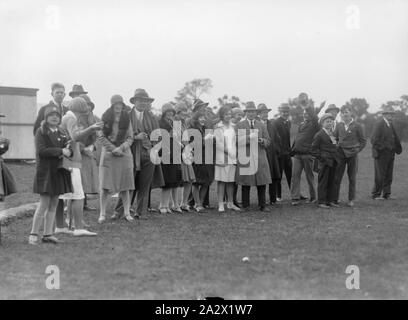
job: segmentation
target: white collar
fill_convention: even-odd
[[[332,135],[330,131],[328,129],[322,128],[326,133],[327,135],[331,136]]]
[[[384,116],[383,118],[387,126],[390,127],[390,123]]]
[[[347,130],[354,121],[354,119],[352,119],[349,123],[348,125],[347,123],[343,121],[344,124],[346,129]]]

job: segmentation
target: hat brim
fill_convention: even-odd
[[[123,107],[126,107],[126,104],[122,101],[118,101],[116,102],[112,104],[111,103],[111,107],[112,107],[117,104],[122,104]]]
[[[134,104],[135,100],[143,101],[147,102],[151,102],[150,103],[154,101],[155,100],[154,98],[142,97],[136,97],[138,96],[130,98],[130,103]]]
[[[208,103],[201,103],[203,104],[199,104],[193,107],[192,111],[195,112],[197,112],[199,109],[204,107],[205,108],[210,104]]]
[[[331,107],[333,108],[326,109],[325,113],[326,111],[326,113],[332,111],[333,110],[337,110],[335,111],[340,112],[340,108],[336,107],[335,108]]]
[[[380,114],[394,114],[397,112],[393,111],[380,111]]]
[[[75,94],[79,95],[84,94],[88,94],[88,92],[82,91],[77,92],[79,91],[71,91],[69,94],[69,95],[72,99],[74,97],[71,95]]]

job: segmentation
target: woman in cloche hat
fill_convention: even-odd
[[[130,191],[134,190],[133,161],[133,157],[130,148],[133,142],[133,132],[129,115],[125,110],[125,104],[121,95],[114,95],[111,99],[111,107],[104,112],[102,119],[104,124],[102,134],[99,139],[103,147],[101,157],[101,163],[99,168],[101,197],[100,198],[100,216],[97,222],[102,223],[106,220],[106,207],[108,194],[112,194],[119,193],[123,203],[125,219],[130,222],[134,221],[130,214]],[[112,218],[118,218],[115,214]]]

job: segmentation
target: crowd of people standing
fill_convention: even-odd
[[[160,117],[153,114],[151,106],[154,99],[143,89],[136,89],[129,101],[133,106],[128,106],[121,95],[112,96],[109,107],[99,119],[93,112],[95,106],[81,85],[75,85],[69,94],[72,98],[67,106],[63,104],[66,88],[58,82],[51,87],[52,101],[40,109],[34,127],[36,151],[36,169],[34,192],[40,194],[40,203],[34,215],[29,244],[39,244],[41,226],[45,226],[41,242],[58,243],[56,235],[64,233],[76,236],[97,236],[84,221],[84,210],[96,210],[86,202],[93,195],[99,195],[100,207],[98,223],[105,223],[109,195],[119,195],[111,219],[125,219],[129,222],[147,217],[150,210],[162,213],[204,212],[211,208],[209,201],[210,185],[215,181],[217,185],[218,212],[250,210],[250,187],[257,187],[258,211],[269,212],[282,201],[282,182],[284,174],[290,191],[291,206],[316,203],[320,208],[334,208],[339,206],[340,185],[346,169],[349,180],[347,206],[355,206],[358,153],[366,147],[366,139],[363,126],[357,122],[352,107],[330,105],[324,110],[316,110],[307,94],[301,93],[297,99],[303,111],[303,122],[299,125],[295,134],[291,133],[290,108],[284,104],[279,107],[279,116],[273,120],[269,118],[270,109],[263,103],[257,105],[250,100],[243,108],[236,105],[223,105],[215,115],[210,105],[197,98],[190,109],[184,102],[163,104]],[[375,166],[375,184],[371,197],[377,200],[390,198],[394,156],[402,151],[400,142],[392,124],[393,110],[386,109],[375,127],[371,141]],[[157,141],[152,138],[152,133],[159,129],[169,133],[170,141],[156,151]],[[195,139],[200,139],[202,161],[197,161],[194,152],[185,152]],[[160,204],[156,210],[150,202],[151,190],[161,188]],[[304,170],[309,192],[307,197],[301,194],[300,182]],[[196,134],[187,140],[181,139],[185,132],[194,128]],[[241,186],[241,198],[238,202],[238,187]],[[315,171],[318,177],[317,192],[315,182]],[[239,154],[246,155],[247,162],[243,161]],[[251,172],[253,163],[257,169]],[[169,161],[156,161],[165,158]]]

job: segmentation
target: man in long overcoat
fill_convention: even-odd
[[[270,138],[266,126],[256,119],[258,112],[254,103],[251,101],[246,104],[245,112],[247,117],[236,125],[238,146],[237,177],[236,182],[242,186],[242,203],[243,209],[248,209],[250,204],[250,186],[256,186],[258,194],[258,203],[260,211],[270,211],[266,206],[266,185],[272,183],[266,149],[270,142]],[[243,157],[249,156],[249,164],[243,163]],[[252,150],[251,145],[256,144],[258,150]],[[250,166],[255,166],[255,170],[248,170]],[[247,169],[249,172],[245,172]]]
[[[393,176],[393,171],[395,154],[400,154],[402,151],[400,140],[396,133],[392,122],[395,114],[395,112],[391,106],[382,111],[382,118],[374,126],[371,139],[372,149],[372,154],[374,159],[375,173],[375,181],[372,193],[372,198],[376,200],[386,199],[390,199],[391,193],[391,187]]]

